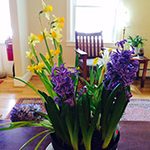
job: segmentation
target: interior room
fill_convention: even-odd
[[[116,59],[119,61],[119,56],[125,57],[120,50],[124,51],[127,50],[131,52],[131,64],[133,68],[129,70],[118,67],[118,73],[123,70],[127,73],[120,76],[116,73],[118,77],[110,76],[110,80],[117,79],[118,86],[112,88],[109,92],[113,94],[105,96],[110,100],[112,96],[114,101],[111,105],[116,104],[115,99],[124,92],[131,98],[127,98],[129,102],[122,108],[122,113],[118,121],[121,124],[119,130],[116,125],[111,137],[119,136],[117,146],[119,150],[150,150],[150,57],[150,20],[148,19],[150,15],[150,0],[131,0],[67,0],[7,0],[1,2],[0,11],[0,16],[2,27],[0,30],[0,62],[0,134],[2,138],[0,138],[0,149],[8,150],[11,149],[17,150],[33,136],[40,132],[43,136],[27,144],[27,149],[44,149],[48,146],[47,150],[59,150],[54,146],[53,139],[47,131],[43,130],[43,126],[47,128],[46,123],[42,125],[22,123],[14,124],[9,128],[12,111],[22,104],[31,104],[36,105],[46,112],[48,103],[45,99],[44,94],[38,91],[43,91],[56,100],[55,98],[57,94],[55,90],[51,92],[51,87],[55,87],[54,80],[49,83],[47,79],[51,80],[55,74],[54,70],[59,72],[57,67],[65,67],[69,70],[71,70],[70,74],[74,73],[75,66],[80,77],[72,83],[77,88],[73,91],[77,91],[81,88],[82,93],[88,93],[91,97],[92,93],[97,96],[95,91],[101,86],[98,96],[104,96],[103,92],[108,71],[110,73],[107,64],[101,60],[105,55],[106,50],[109,54],[109,59],[107,62],[113,62],[113,53],[119,53]],[[88,52],[80,52],[82,46],[78,47],[76,43],[83,39],[76,40],[75,32],[84,33],[94,33],[101,32],[102,45],[98,51],[100,58],[92,56],[92,63],[88,69],[87,77],[84,76],[88,65]],[[98,150],[91,145],[88,147],[86,142],[90,139],[87,138],[93,120],[92,107],[91,108],[91,116],[92,120],[87,128],[87,134],[82,133],[82,126],[80,133],[84,140],[81,140],[85,150]],[[70,133],[72,129],[66,132],[71,135],[69,141],[73,150],[81,149],[75,141],[80,142],[80,138],[76,140]],[[109,148],[106,136],[106,144],[104,138],[101,143],[102,149]],[[31,57],[31,51],[37,61],[37,70],[32,68],[35,62]],[[103,122],[99,123],[104,113],[100,112],[99,119],[96,124],[100,123],[99,130],[102,126]],[[94,76],[94,69],[99,69],[98,81],[95,81],[97,76]],[[83,68],[75,63],[80,64],[80,57],[83,53]],[[43,63],[46,67],[47,74],[42,74]],[[49,128],[54,132],[53,123],[47,123]],[[98,62],[95,66],[93,64],[99,60],[105,64],[98,66]],[[134,45],[138,37],[141,38],[138,46]],[[72,103],[67,99],[67,104],[75,106],[76,102]],[[86,126],[79,117],[76,121],[74,117],[74,122],[81,122]],[[133,76],[130,71],[136,67],[136,63],[138,63]],[[68,86],[69,90],[64,86],[66,92],[70,93],[70,87]],[[120,88],[119,94],[115,97],[115,92]],[[102,111],[109,109],[109,107],[104,108],[101,106]],[[47,51],[50,58],[46,59]],[[130,62],[124,61],[123,66]],[[1,130],[3,127],[8,129],[5,131]],[[59,121],[59,127],[62,120],[60,120],[56,117]],[[52,121],[53,117],[46,120]],[[60,135],[65,135],[64,130]],[[51,142],[53,147],[48,147]],[[44,62],[40,65],[41,59]],[[129,84],[124,83],[130,80]],[[103,127],[107,128],[108,123]],[[96,82],[99,84],[92,86]],[[55,103],[59,106],[59,101]],[[119,135],[114,134],[119,131]],[[35,56],[38,54],[40,59]],[[118,65],[114,66],[117,70]],[[123,77],[124,82],[120,81]],[[122,88],[118,87],[125,84]],[[99,41],[97,37],[96,44]],[[94,40],[91,45],[95,44]],[[50,61],[49,65],[46,60]],[[25,110],[29,108],[21,108]],[[50,33],[48,38],[48,31]],[[90,45],[84,44],[88,47]],[[69,107],[67,110],[69,114]],[[69,127],[65,124],[67,129]],[[43,135],[46,133],[45,138]],[[79,73],[83,72],[83,75]]]

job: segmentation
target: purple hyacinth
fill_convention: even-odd
[[[69,101],[70,105],[71,106],[73,102],[70,101],[71,98],[72,100],[73,101],[74,92],[74,88],[73,81],[71,77],[72,73],[69,71],[68,70],[68,69],[64,67],[64,65],[59,66],[61,67],[54,67],[52,70],[52,82],[54,86],[54,90],[58,95],[61,99],[61,100],[65,101],[67,100]],[[58,98],[57,97],[55,101],[57,101],[56,103],[60,104],[60,99]]]
[[[122,48],[123,50],[124,48],[124,46],[127,41],[128,40],[124,39],[122,40],[118,42],[117,41],[115,45]]]
[[[138,67],[139,65],[138,61],[134,60],[131,59],[131,56],[132,52],[128,50],[123,50],[121,51],[117,50],[117,52],[112,53],[110,57],[110,61],[107,65],[107,71],[104,78],[104,84],[107,89],[110,90],[114,89],[120,82],[124,87],[125,87],[130,85],[133,81],[136,76],[136,72],[138,71]]]
[[[12,122],[23,121],[34,121],[38,122],[42,120],[43,119],[41,115],[38,113],[41,112],[41,108],[40,105],[36,104],[16,104],[13,108],[10,114],[10,119]]]

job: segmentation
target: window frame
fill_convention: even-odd
[[[76,4],[71,4],[77,0],[67,0],[67,46],[72,46],[75,42],[75,40],[73,36],[71,35],[74,35],[75,29],[75,19],[73,18],[77,17],[75,15],[75,9],[74,5]],[[117,6],[119,6],[119,4],[120,0],[116,0],[116,3],[117,5],[115,9],[114,7],[115,11],[114,26],[113,28],[111,41],[105,41],[104,39],[104,43],[110,45],[110,46],[114,45],[114,42],[116,42],[117,36],[117,32],[120,30],[118,24],[117,26],[118,21],[117,19],[118,15],[117,17],[118,13]],[[98,5],[93,5],[90,7],[101,7],[101,5],[97,6]],[[76,5],[79,6],[81,5]],[[85,6],[86,8],[86,5]],[[71,16],[72,15],[74,16]]]

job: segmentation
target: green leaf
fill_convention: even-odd
[[[50,132],[46,134],[37,144],[34,150],[38,150],[38,149],[47,136],[51,135],[50,134]]]
[[[43,96],[45,99],[46,100],[45,105],[46,110],[48,114],[50,120],[54,128],[57,135],[58,136],[64,141],[67,143],[69,143],[67,132],[66,127],[65,120],[62,118],[61,117],[60,113],[57,106],[56,105],[53,99],[49,96],[47,96],[47,94],[43,92],[39,91],[40,94],[43,95]]]
[[[60,54],[58,56],[58,65],[59,67],[62,63],[63,64],[62,52],[63,50],[62,49],[62,45],[59,45],[60,50]]]
[[[46,37],[45,33],[43,32],[44,41],[47,49],[47,51],[49,55],[50,61],[50,65],[51,63],[53,67],[54,65],[54,64],[50,51]]]
[[[45,130],[37,134],[28,140],[19,150],[22,150],[29,144],[38,137],[42,135],[43,134],[47,133],[47,132],[51,133],[50,132],[49,130]]]
[[[40,56],[45,64],[47,68],[48,73],[51,74],[51,68],[52,68],[48,61],[46,60],[45,56],[41,53],[40,52]]]
[[[79,67],[79,56],[80,55],[76,54],[75,61],[75,66],[76,68]]]
[[[90,69],[90,85],[93,85],[94,81],[94,69],[93,65]]]

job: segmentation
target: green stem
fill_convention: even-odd
[[[50,61],[50,65],[51,63],[53,67],[54,64],[50,51],[47,41],[46,37],[44,32],[43,31],[43,35],[46,46],[48,54],[50,58],[49,57]]]
[[[37,61],[38,63],[39,61],[39,60],[37,56],[36,51],[33,45],[31,45],[33,54],[35,57]]]

